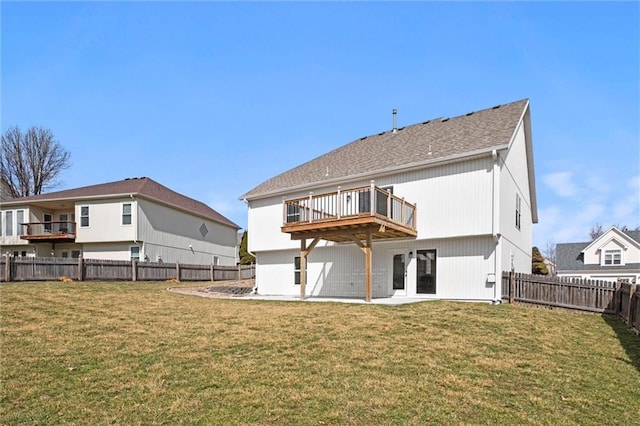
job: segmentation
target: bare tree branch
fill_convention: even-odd
[[[37,127],[32,127],[24,134],[17,126],[7,130],[2,136],[2,146],[0,150],[0,179],[7,188],[12,197],[21,197],[40,194],[44,191],[54,187],[59,184],[58,178],[62,170],[70,167],[70,153],[64,149],[54,137],[52,132],[48,129]]]

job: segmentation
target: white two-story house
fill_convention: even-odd
[[[640,283],[640,231],[621,230],[616,227],[612,227],[593,241],[589,242],[569,243],[556,244],[556,255],[557,275],[561,277],[598,280],[615,281],[622,279],[635,284]]]
[[[501,298],[501,272],[507,270],[531,273],[532,224],[537,222],[537,214],[529,103],[527,99],[450,118],[439,118],[400,128],[393,129],[359,139],[268,180],[243,195],[248,207],[249,249],[256,257],[257,289],[260,294],[365,298],[380,297],[403,297],[495,301]]]
[[[129,260],[199,264],[235,265],[237,260],[236,237],[238,226],[205,204],[175,192],[148,177],[130,179],[3,201],[0,210],[0,253],[14,256],[33,257],[78,257],[98,259]]]

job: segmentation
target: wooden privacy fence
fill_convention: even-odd
[[[218,265],[200,265],[188,264],[106,260],[95,259],[49,258],[35,258],[2,256],[0,262],[0,280],[5,282],[14,281],[36,281],[57,280],[64,276],[79,281],[98,281],[102,280],[119,281],[161,281],[173,279],[180,281],[208,281],[231,280],[246,280],[255,278],[255,265],[222,266]]]
[[[623,281],[613,282],[601,280],[574,279],[504,272],[502,278],[502,299],[511,303],[517,302],[615,315],[621,318],[638,333],[640,333],[640,286]]]

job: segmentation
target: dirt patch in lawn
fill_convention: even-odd
[[[170,287],[166,290],[177,293],[202,297],[219,298],[241,297],[253,293],[253,289],[255,285],[255,280],[244,280],[242,281],[223,281],[210,283],[206,286],[200,286]]]

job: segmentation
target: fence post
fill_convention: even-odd
[[[180,281],[180,266],[179,262],[176,262],[176,280],[179,281]]]
[[[637,286],[637,285],[630,284],[629,287],[629,298],[627,318],[629,327],[632,327],[635,315],[635,305],[634,296],[636,292]]]
[[[135,282],[137,281],[137,261],[134,259],[133,258],[131,262],[132,272],[132,281]]]
[[[509,272],[509,304],[513,304],[515,300],[515,273],[513,270]]]
[[[241,281],[241,265],[239,262],[237,265],[237,281]]]
[[[77,278],[78,281],[83,281],[84,277],[83,276],[83,259],[81,255],[78,258]]]
[[[210,281],[213,282],[215,277],[214,269],[214,265],[212,262],[210,265]]]
[[[11,273],[11,268],[10,261],[11,263],[11,258],[7,252],[5,255],[5,262],[4,281],[6,282],[10,282],[11,280],[10,271]]]

